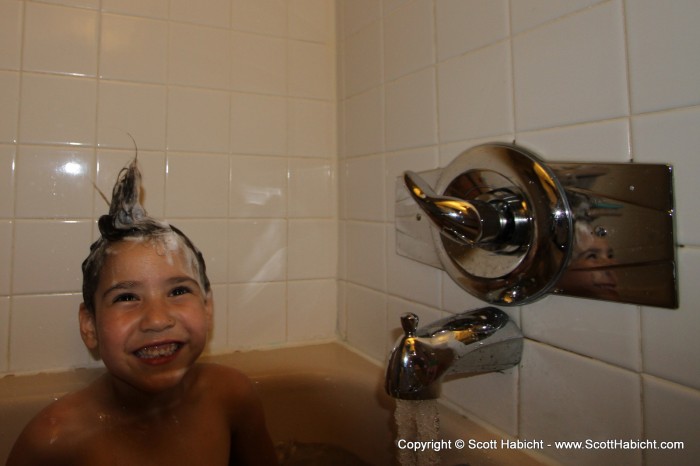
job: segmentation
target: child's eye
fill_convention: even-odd
[[[139,298],[134,294],[130,293],[123,293],[118,295],[114,298],[113,302],[128,302],[135,301]]]
[[[174,296],[179,296],[191,293],[191,289],[185,286],[178,286],[171,291],[171,295]]]

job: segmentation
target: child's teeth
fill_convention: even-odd
[[[170,344],[157,345],[153,346],[145,347],[137,351],[136,354],[138,357],[147,359],[168,356],[172,354],[177,350],[179,345],[176,343],[168,343]]]

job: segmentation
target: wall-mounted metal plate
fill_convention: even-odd
[[[494,143],[474,147],[464,152],[445,168],[421,173],[423,185],[397,179],[396,203],[397,253],[445,270],[458,284],[473,295],[489,303],[503,305],[525,304],[551,293],[671,308],[678,307],[678,298],[673,223],[672,170],[668,165],[543,163],[535,154],[515,145]],[[519,227],[518,234],[498,236],[495,240],[471,242],[455,232],[453,217],[472,208],[472,203],[492,203],[506,213],[500,220],[506,232],[514,217]],[[455,208],[446,215],[448,225],[434,215],[426,215],[419,206],[427,199],[441,202]]]
[[[574,249],[565,273],[551,292],[555,293],[661,307],[678,308],[674,233],[672,167],[659,164],[589,164],[551,163],[550,166],[564,187],[574,216],[575,228]]]

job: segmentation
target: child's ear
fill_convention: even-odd
[[[92,352],[96,351],[98,347],[98,341],[95,322],[95,315],[87,309],[84,303],[81,303],[79,310],[79,319],[80,333],[83,341],[87,348]]]

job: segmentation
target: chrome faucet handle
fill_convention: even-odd
[[[404,174],[404,180],[410,194],[417,203],[441,230],[441,232],[466,245],[474,245],[494,240],[501,234],[507,221],[501,214],[496,207],[488,202],[477,200],[466,200],[453,197],[438,195],[417,173],[407,170]]]
[[[415,337],[419,321],[418,315],[411,313],[406,313],[401,316],[401,324],[404,331],[405,337]]]
[[[509,144],[494,143],[477,146],[464,152],[443,169],[436,180],[429,183],[408,171],[400,180],[408,192],[400,194],[414,201],[430,220],[430,233],[439,262],[457,284],[478,298],[489,303],[508,306],[528,303],[551,291],[561,276],[572,253],[573,230],[571,210],[563,186],[550,168],[527,150]],[[416,215],[416,224],[421,221],[422,215]]]

